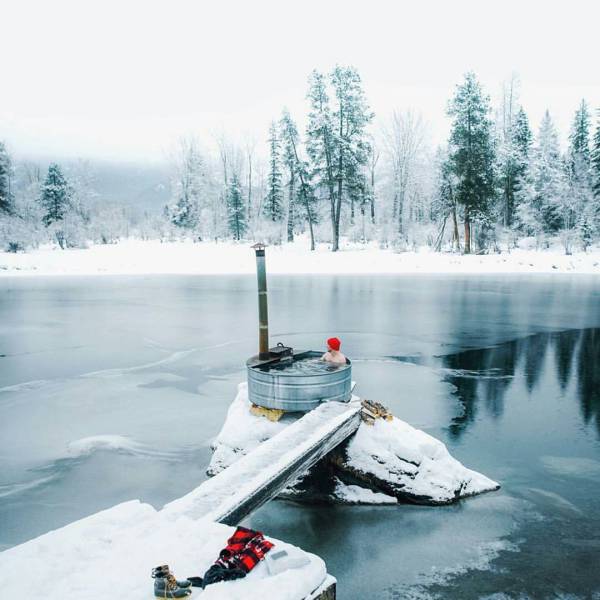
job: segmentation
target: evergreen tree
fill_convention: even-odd
[[[203,160],[194,140],[182,140],[180,148],[180,153],[177,161],[176,176],[173,182],[173,188],[175,201],[170,210],[170,220],[175,226],[189,230],[196,229],[199,223],[200,204],[205,194]]]
[[[582,100],[580,105],[575,114],[570,136],[570,152],[571,168],[575,168],[575,163],[580,162],[585,168],[589,167],[590,161],[590,137],[591,117],[585,100]]]
[[[10,157],[6,149],[4,144],[0,141],[0,214],[4,213],[9,214],[13,212],[13,198],[11,188],[11,171],[12,167]]]
[[[370,147],[366,133],[366,128],[373,116],[368,107],[362,87],[360,76],[355,68],[337,66],[330,75],[329,80],[333,91],[334,105],[332,110],[324,76],[316,71],[311,74],[308,97],[311,107],[307,129],[307,150],[312,163],[313,174],[320,189],[324,191],[329,200],[332,230],[332,251],[337,251],[339,247],[340,228],[343,200],[348,199],[352,206],[356,200],[355,190],[364,189],[362,168],[367,165]]]
[[[284,160],[289,173],[289,200],[293,210],[293,217],[296,222],[301,216],[307,221],[311,240],[311,250],[315,250],[314,232],[313,227],[317,222],[317,214],[316,199],[311,185],[308,165],[299,157],[299,137],[296,125],[288,111],[285,109],[280,124],[284,154]],[[291,220],[288,216],[288,230],[291,224]],[[288,242],[290,236],[288,231]]]
[[[281,137],[283,145],[283,162],[287,170],[288,180],[288,208],[287,231],[287,242],[293,242],[294,238],[294,234],[295,206],[297,202],[297,197],[296,180],[298,179],[296,150],[299,138],[297,128],[288,111],[284,109],[280,123]]]
[[[594,197],[598,206],[600,203],[600,108],[598,111],[598,120],[596,125],[596,129],[593,140],[593,147],[591,155],[592,182]]]
[[[455,194],[457,202],[463,210],[465,237],[465,253],[471,253],[471,225],[474,220],[484,220],[488,215],[494,194],[494,168],[495,150],[491,134],[490,107],[489,98],[484,94],[474,73],[467,73],[463,83],[458,85],[455,95],[449,106],[448,114],[454,118],[450,138],[450,154],[453,172],[457,179]]]
[[[590,218],[588,214],[584,213],[581,217],[578,224],[578,229],[579,237],[581,241],[582,245],[584,251],[586,251],[593,241],[593,237],[594,227]]]
[[[311,74],[309,80],[309,90],[307,95],[310,107],[306,132],[306,147],[310,162],[310,178],[314,181],[318,192],[326,196],[329,202],[331,216],[332,228],[335,232],[336,215],[335,211],[336,205],[334,167],[333,124],[328,91],[324,75],[315,70]]]
[[[374,115],[370,110],[365,97],[360,76],[355,68],[336,66],[329,77],[337,103],[332,114],[333,130],[335,176],[337,183],[336,204],[334,213],[332,250],[336,251],[339,247],[340,223],[343,197],[345,192],[351,204],[351,222],[354,218],[354,208],[357,201],[362,205],[367,200],[365,196],[367,187],[364,171],[369,159],[370,147],[366,129]]]
[[[41,195],[40,202],[45,212],[42,221],[47,227],[53,223],[63,221],[64,218],[70,205],[70,187],[58,164],[52,163],[49,167],[47,177],[41,189]]]
[[[234,173],[229,181],[227,192],[227,204],[228,222],[229,230],[235,240],[241,240],[247,228],[245,208],[245,204],[238,175]]]
[[[498,145],[498,181],[500,185],[503,202],[500,208],[504,225],[510,227],[513,221],[515,206],[515,199],[519,178],[523,172],[523,166],[527,158],[527,138],[532,141],[526,114],[521,106],[517,111],[516,103],[517,99],[519,80],[514,74],[508,83],[504,83],[501,110],[501,119],[498,125],[499,136]]]
[[[523,182],[526,178],[530,160],[530,156],[533,140],[533,136],[527,115],[523,108],[519,108],[512,133],[514,168],[513,174],[514,178],[513,183],[513,193],[512,214],[507,225],[512,225],[513,218],[519,191]]]
[[[281,170],[281,143],[279,139],[276,123],[274,122],[270,125],[269,134],[270,162],[269,168],[268,183],[268,190],[263,209],[265,216],[273,222],[278,222],[282,220],[284,212],[283,205],[282,175]]]
[[[569,180],[569,197],[565,200],[569,205],[567,214],[563,213],[563,218],[567,217],[564,227],[568,229],[573,229],[576,219],[579,230],[585,232],[584,246],[585,246],[588,233],[595,219],[595,212],[593,192],[593,185],[591,163],[590,140],[591,118],[586,104],[583,99],[575,114],[569,138],[570,143],[569,148],[568,176]]]
[[[561,157],[558,136],[550,115],[547,110],[540,126],[536,145],[531,154],[527,176],[522,179],[519,194],[519,220],[520,226],[527,234],[556,233],[569,217],[570,209],[564,204],[568,196],[566,170]]]

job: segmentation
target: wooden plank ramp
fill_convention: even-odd
[[[361,405],[358,400],[347,403],[331,402],[323,403],[271,438],[233,464],[186,495],[166,505],[161,512],[175,518],[184,515],[194,519],[205,518],[229,525],[235,525],[276,495],[311,467],[325,455],[355,432],[360,424]]]

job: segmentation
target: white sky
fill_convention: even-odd
[[[544,110],[549,108],[564,139],[575,109],[583,96],[594,109],[600,108],[600,48],[597,44],[600,4],[597,0],[538,1],[534,0],[425,0],[294,0],[171,0],[159,2],[148,0],[2,0],[0,46],[0,136],[18,156],[93,157],[134,160],[161,160],[178,136],[192,132],[207,140],[220,129],[238,138],[249,135],[263,142],[269,122],[285,105],[301,120],[306,112],[306,80],[313,67],[328,71],[335,63],[356,65],[362,75],[370,104],[380,118],[395,108],[415,108],[424,114],[436,143],[444,140],[449,129],[444,107],[465,70],[474,69],[494,100],[499,94],[501,82],[517,71],[522,82],[521,99],[536,130]]]

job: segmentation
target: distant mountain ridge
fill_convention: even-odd
[[[141,165],[129,163],[89,163],[93,174],[93,187],[100,199],[130,208],[133,212],[148,213],[159,213],[169,201],[170,195],[170,184],[168,167],[164,165]]]

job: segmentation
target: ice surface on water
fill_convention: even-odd
[[[350,358],[359,396],[384,402],[398,417],[442,440],[457,459],[501,482],[503,490],[449,507],[310,507],[272,501],[256,515],[257,528],[321,555],[340,582],[339,595],[349,599],[411,597],[398,585],[422,583],[420,576],[474,569],[455,589],[439,591],[444,600],[476,598],[503,590],[511,597],[551,598],[563,591],[589,598],[600,586],[594,569],[581,569],[599,556],[596,546],[600,522],[597,498],[600,427],[598,336],[588,329],[557,336],[555,331],[600,326],[600,301],[597,278],[421,277],[273,277],[269,282],[269,299],[273,307],[272,344],[282,340],[297,348],[316,347],[333,334],[339,335]],[[256,353],[256,281],[254,277],[26,278],[0,282],[0,384],[0,549],[122,501],[139,498],[157,508],[201,484],[211,455],[209,445],[220,430],[248,357]],[[486,548],[503,548],[490,571],[475,571],[488,563]],[[388,359],[392,357],[423,357],[419,365]],[[518,541],[521,553],[505,550]]]
[[[337,371],[341,365],[336,365],[326,361],[318,357],[309,357],[291,361],[286,361],[281,363],[276,366],[270,368],[269,371],[276,371],[291,375],[312,375]]]

